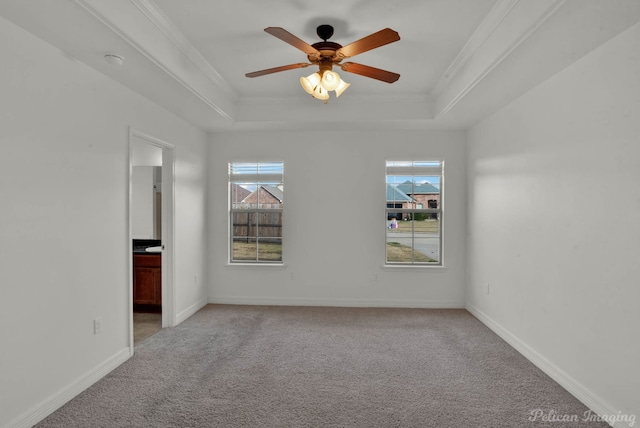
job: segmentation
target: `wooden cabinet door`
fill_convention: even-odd
[[[161,304],[161,270],[157,268],[147,267],[138,267],[134,269],[134,277],[133,298],[135,304]]]
[[[161,279],[162,277],[160,268],[156,268],[156,272],[154,276],[154,283],[155,297],[154,304],[159,305],[163,304],[162,303],[162,286],[161,288],[162,283]]]
[[[133,258],[134,269],[133,276],[133,300],[135,305],[161,305],[162,301],[161,296],[162,287],[161,274],[161,256],[158,254],[135,254]]]

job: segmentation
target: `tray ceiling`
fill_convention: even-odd
[[[223,0],[212,2],[193,0],[56,0],[4,0],[0,5],[0,15],[53,45],[207,131],[258,129],[312,129],[368,127],[415,129],[465,129],[640,20],[640,3],[635,0],[408,0],[400,2],[350,0],[317,2],[305,0],[289,0],[278,2]],[[330,24],[336,29],[331,40],[344,45],[387,27],[397,30],[402,40],[354,57],[357,62],[399,73],[401,79],[391,84],[336,70],[352,86],[338,99],[332,97],[326,105],[304,93],[298,79],[313,72],[312,67],[248,79],[244,73],[307,60],[302,52],[263,31],[267,26],[280,26],[311,44],[319,40],[314,31],[319,24]],[[126,59],[119,68],[103,60],[106,53],[114,53]]]

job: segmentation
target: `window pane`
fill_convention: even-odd
[[[244,201],[256,188],[255,183],[235,183],[235,182],[231,184],[230,193],[231,191],[231,207],[234,209],[246,208],[249,205]]]
[[[235,162],[230,164],[229,173],[233,175],[239,175],[243,174],[247,175],[251,174],[252,175],[257,174],[258,170],[258,164],[256,163]]]
[[[229,169],[229,173],[232,175],[246,175],[269,174],[283,174],[283,162],[235,162],[230,164]]]
[[[283,162],[263,162],[258,164],[258,173],[263,174],[278,174],[283,175]]]
[[[439,193],[440,180],[439,176],[426,175],[422,176],[414,176],[413,179],[414,185],[419,187],[424,185],[424,189],[428,189],[431,193]]]
[[[412,255],[411,238],[406,236],[406,234],[401,234],[396,231],[388,230],[387,232],[386,247],[386,261],[392,263],[412,263]]]
[[[438,263],[440,258],[439,255],[439,236],[429,236],[426,234],[417,234],[414,238],[414,262],[419,263]]]
[[[243,239],[237,238],[233,238],[232,245],[232,261],[255,261],[257,258],[257,243],[255,238],[247,238]]]
[[[259,219],[258,230],[258,236],[264,240],[272,238],[282,238],[282,212],[261,212],[257,215]]]
[[[257,237],[257,227],[256,223],[257,219],[257,213],[253,212],[233,212],[232,215],[232,235],[234,238],[234,240],[239,239],[250,237]]]
[[[282,240],[279,238],[271,238],[269,239],[259,239],[257,248],[258,252],[258,261],[282,261]]]
[[[439,161],[414,161],[413,164],[414,167],[429,168],[437,168],[441,166],[441,162]]]
[[[436,218],[434,219],[430,218],[431,213],[401,213],[402,219],[398,219],[390,213],[387,213],[387,217],[392,217],[386,221],[386,244],[387,262],[392,263],[438,263],[440,260],[440,221]]]
[[[259,209],[282,208],[284,201],[284,188],[282,183],[232,183],[232,209]]]

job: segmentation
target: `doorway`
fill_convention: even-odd
[[[132,354],[137,343],[162,328],[175,325],[174,267],[173,262],[174,172],[174,146],[168,143],[134,129],[130,129],[129,136],[129,250],[129,325],[130,349]]]

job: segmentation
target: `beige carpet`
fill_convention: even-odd
[[[134,357],[42,422],[39,427],[435,427],[440,428],[457,427],[609,427],[605,422],[585,422],[582,418],[587,408],[464,310],[227,306],[209,305],[177,327],[164,329],[137,346]],[[573,422],[530,420],[536,408],[546,415],[566,415],[580,420]]]

